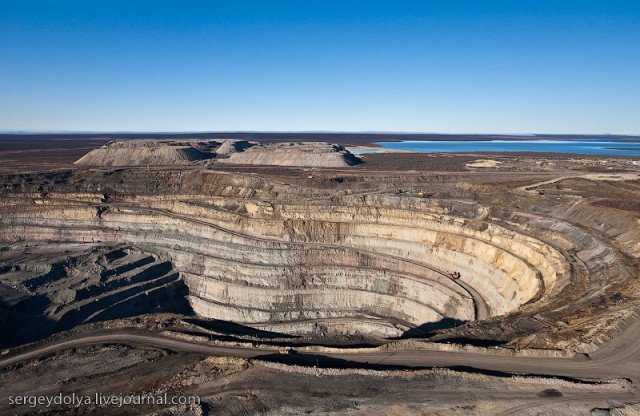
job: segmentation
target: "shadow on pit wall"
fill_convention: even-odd
[[[426,323],[410,329],[406,331],[399,337],[391,339],[409,339],[413,338],[424,339],[428,339],[439,333],[442,330],[454,328],[465,324],[469,321],[450,318],[444,318],[439,321]],[[507,341],[499,340],[485,339],[455,336],[449,337],[445,335],[438,338],[440,339],[430,341],[441,343],[451,343],[483,347],[487,347],[504,345]]]

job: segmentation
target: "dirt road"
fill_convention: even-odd
[[[410,350],[384,351],[373,350],[369,351],[324,353],[313,355],[362,364],[421,368],[434,367],[463,368],[517,374],[539,375],[559,377],[594,379],[627,378],[634,382],[640,382],[640,344],[638,336],[640,332],[640,322],[637,322],[622,335],[614,341],[615,347],[608,348],[609,353],[595,354],[595,358],[559,358],[511,356],[445,351]],[[85,334],[61,341],[56,341],[5,357],[0,360],[0,367],[7,367],[45,354],[64,349],[97,344],[123,344],[138,346],[170,349],[175,351],[196,353],[214,356],[230,356],[244,358],[256,358],[278,353],[274,348],[251,348],[220,346],[201,342],[173,338],[165,335],[144,333],[131,330],[116,330]],[[294,361],[304,361],[305,354],[294,354],[290,359]]]

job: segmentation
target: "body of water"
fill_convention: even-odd
[[[523,141],[501,140],[494,140],[490,141],[414,141],[392,142],[376,142],[383,148],[417,152],[475,153],[480,152],[525,152],[568,153],[590,155],[635,156],[640,156],[640,143],[620,142],[597,140],[581,141],[575,140],[529,140]]]

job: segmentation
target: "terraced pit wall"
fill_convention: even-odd
[[[188,302],[198,315],[293,333],[314,332],[319,322],[326,329],[344,334],[364,333],[370,336],[399,336],[414,327],[447,319],[463,322],[505,314],[529,302],[542,301],[551,293],[558,293],[569,282],[570,266],[561,252],[537,239],[501,226],[486,218],[487,210],[476,205],[454,212],[443,208],[436,202],[377,194],[305,201],[299,197],[292,201],[264,197],[274,194],[274,187],[254,187],[259,180],[218,175],[206,193],[166,194],[160,197],[122,193],[104,203],[100,194],[78,193],[15,195],[5,201],[0,222],[0,239],[8,243],[20,240],[127,244],[167,254],[189,288]],[[460,280],[451,279],[452,272],[460,273]]]

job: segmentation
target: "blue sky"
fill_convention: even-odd
[[[484,133],[587,133],[640,134],[640,1],[541,1],[345,1],[66,1],[0,1],[0,129],[106,131],[372,131]]]

